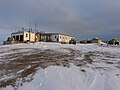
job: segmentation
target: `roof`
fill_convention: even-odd
[[[35,33],[32,31],[17,31],[10,34],[15,34],[27,32]]]
[[[115,41],[116,42],[120,42],[120,39],[113,39],[109,41],[114,42]]]
[[[44,34],[51,35],[56,35],[57,34],[64,35],[72,37],[75,37],[70,35],[59,33],[46,33]]]
[[[100,40],[96,37],[91,40]]]
[[[109,40],[112,41],[120,41],[120,39],[111,39],[113,40]]]

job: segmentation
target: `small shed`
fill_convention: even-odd
[[[101,44],[102,42],[103,41],[99,39],[95,37],[95,39],[94,37],[91,41],[91,43],[96,43]]]
[[[120,45],[120,40],[118,39],[113,39],[111,40],[110,40],[108,44],[115,45]]]

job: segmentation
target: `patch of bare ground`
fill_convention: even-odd
[[[0,88],[5,87],[9,85],[16,86],[16,82],[19,78],[23,79],[20,81],[27,81],[29,80],[24,80],[24,78],[30,75],[33,75],[36,71],[39,68],[43,68],[43,69],[48,67],[51,66],[59,66],[68,67],[70,66],[70,62],[74,62],[73,61],[76,56],[77,55],[75,50],[69,49],[67,50],[71,51],[69,53],[65,53],[59,52],[52,50],[45,50],[43,51],[38,49],[34,49],[30,52],[32,53],[28,55],[26,53],[22,53],[8,54],[2,57],[3,60],[4,58],[4,62],[0,63],[0,68],[1,66],[0,71],[3,71],[1,72],[0,72]],[[9,79],[5,79],[1,80],[3,77],[4,79],[4,75],[6,75],[8,77],[13,76],[13,77]],[[12,59],[14,60],[9,60]]]
[[[22,52],[18,52],[18,50],[17,49],[13,49],[13,52],[17,52],[13,54],[8,54],[1,57],[2,60],[3,58],[3,62],[0,62],[0,88],[5,87],[9,85],[13,85],[11,86],[16,87],[23,84],[18,84],[16,83],[17,81],[28,82],[32,80],[32,76],[36,73],[37,69],[40,68],[44,69],[50,66],[60,66],[69,68],[70,67],[70,63],[72,63],[77,66],[80,67],[88,67],[86,66],[90,64],[93,65],[96,63],[101,63],[99,62],[110,64],[114,64],[115,62],[115,58],[119,58],[120,60],[120,55],[118,54],[112,54],[108,52],[98,52],[98,51],[82,53],[82,52],[78,50],[74,50],[70,48],[61,48],[70,52],[61,52],[48,49],[47,50],[35,49],[30,49],[30,51]],[[108,69],[108,67],[100,67],[96,66],[96,69]],[[24,79],[29,76],[31,75],[31,78],[29,79]],[[85,70],[83,69],[80,71],[85,72]],[[119,62],[117,61],[116,62],[119,66]],[[77,59],[77,57],[79,57],[82,59]],[[7,79],[5,77],[11,77]],[[20,48],[19,50],[21,50]]]
[[[94,60],[95,55],[94,54],[93,52],[86,52],[88,53],[84,53],[84,57],[80,60],[79,59],[75,59],[74,63],[75,63],[76,66],[79,66],[84,67],[82,66],[88,67],[87,64],[92,64]],[[81,55],[80,54],[80,56],[81,56]]]

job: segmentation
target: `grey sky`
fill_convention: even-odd
[[[30,27],[28,25],[29,20],[35,21],[35,19],[38,23],[38,28],[44,31],[51,32],[59,32],[73,35],[79,40],[81,39],[85,39],[91,37],[99,37],[103,39],[120,38],[119,34],[120,32],[120,0],[73,0],[0,0],[0,29],[1,33],[0,34],[0,38],[1,40],[5,38],[13,31],[18,28],[24,27],[26,28]]]

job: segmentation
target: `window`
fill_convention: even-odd
[[[57,38],[56,35],[55,38]]]
[[[15,36],[12,37],[15,39]]]
[[[20,35],[20,41],[23,41],[23,35]]]
[[[16,38],[17,42],[19,40],[19,36],[17,34]]]
[[[28,34],[26,34],[26,37],[28,37]]]

